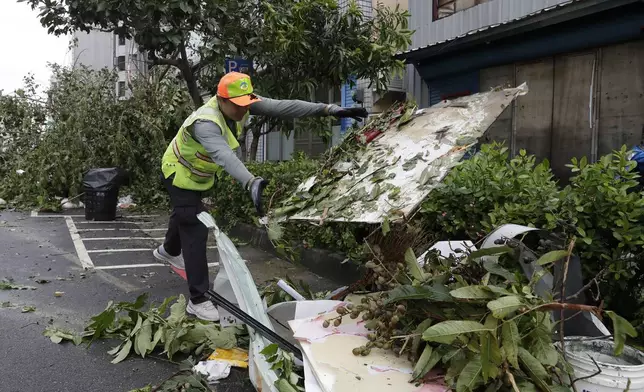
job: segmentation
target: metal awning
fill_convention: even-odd
[[[481,44],[503,39],[591,15],[600,13],[634,3],[643,3],[644,0],[570,0],[563,3],[537,11],[527,15],[504,22],[476,29],[450,39],[415,48],[399,53],[395,57],[411,64],[417,64],[422,61],[451,54],[472,48]]]

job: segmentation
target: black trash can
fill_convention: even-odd
[[[116,213],[118,201],[118,195],[120,187],[127,179],[127,173],[118,168],[99,168],[95,169],[91,169],[84,175],[83,182],[85,213],[86,220],[107,221],[112,221],[116,219]]]

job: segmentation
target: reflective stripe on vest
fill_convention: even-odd
[[[176,157],[180,164],[187,168],[191,173],[200,177],[209,178],[213,177],[213,173],[202,172],[196,169],[185,159],[181,156],[179,149],[176,138],[172,143],[173,151]]]

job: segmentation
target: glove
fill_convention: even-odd
[[[251,197],[257,212],[260,217],[264,217],[262,205],[262,196],[264,188],[268,185],[268,181],[267,181],[260,177],[256,177],[250,181],[248,187]]]
[[[366,109],[361,107],[360,108],[356,107],[352,108],[343,108],[336,105],[331,105],[329,109],[329,115],[340,118],[352,118],[359,121],[363,118],[368,117],[368,113]]]

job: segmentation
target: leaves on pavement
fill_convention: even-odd
[[[231,348],[236,346],[239,329],[234,327],[222,328],[217,324],[187,317],[185,312],[186,300],[182,294],[172,303],[176,297],[167,298],[159,307],[150,305],[146,311],[144,309],[148,294],[141,294],[134,303],[127,302],[109,303],[104,311],[92,317],[82,334],[77,334],[51,326],[46,329],[45,333],[55,344],[67,340],[79,344],[83,341],[90,345],[95,339],[116,339],[122,342],[107,353],[115,357],[111,363],[118,363],[124,360],[130,355],[135,354],[143,357],[160,348],[171,360],[178,352],[189,354],[202,351],[206,347],[213,350],[217,348]]]

